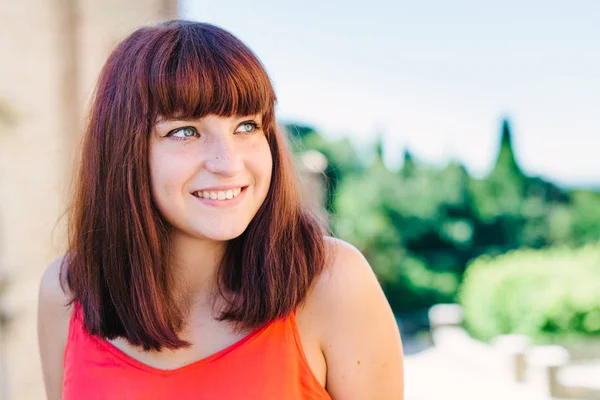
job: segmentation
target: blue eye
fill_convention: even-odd
[[[246,121],[239,125],[239,130],[241,127],[242,132],[245,133],[253,133],[258,130],[260,128],[256,122],[252,121]]]
[[[175,129],[171,131],[166,135],[172,137],[173,137],[184,140],[198,135],[196,129],[192,127],[188,126],[187,127],[183,127]]]

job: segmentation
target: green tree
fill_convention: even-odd
[[[509,120],[502,120],[499,151],[493,167],[488,176],[480,179],[472,179],[463,165],[454,161],[442,168],[424,165],[406,149],[403,155],[404,165],[397,171],[390,171],[384,163],[382,136],[376,138],[370,162],[363,164],[348,140],[330,140],[308,126],[288,126],[294,151],[317,150],[327,157],[329,165],[325,172],[328,182],[327,207],[333,214],[331,220],[333,230],[341,238],[349,241],[362,251],[373,267],[395,312],[404,313],[428,307],[436,303],[453,301],[466,266],[472,260],[482,255],[498,255],[522,247],[537,248],[558,243],[581,244],[600,239],[600,195],[596,192],[581,190],[568,192],[541,178],[527,176],[519,166],[513,147],[513,139]]]
[[[292,144],[292,150],[296,153],[300,153],[307,150],[315,150],[321,152],[326,158],[328,162],[327,168],[324,172],[326,187],[326,202],[325,207],[331,213],[335,214],[335,203],[334,199],[336,195],[339,183],[347,176],[354,174],[360,174],[363,169],[362,164],[355,150],[349,140],[346,138],[335,140],[329,140],[319,133],[310,127],[294,124],[287,124],[285,128]]]

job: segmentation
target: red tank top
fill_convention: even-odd
[[[83,328],[82,309],[75,303],[69,326],[69,332],[64,357],[63,400],[166,400],[170,399],[185,400],[305,400],[331,400],[330,396],[312,373],[302,349],[295,318],[295,311],[288,317],[275,320],[228,347],[206,358],[173,370],[163,370],[146,365],[127,355],[105,339],[87,334]]]

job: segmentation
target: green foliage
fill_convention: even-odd
[[[463,167],[452,165],[442,171],[425,168],[417,168],[407,177],[387,169],[377,158],[362,174],[350,176],[340,184],[335,200],[334,228],[337,235],[351,242],[364,253],[378,275],[395,312],[407,312],[439,302],[447,302],[452,300],[457,287],[462,267],[468,258],[468,253],[473,231],[469,217],[470,211],[467,187],[468,176]]]
[[[383,282],[382,286],[393,309],[398,313],[407,313],[416,310],[427,308],[432,304],[441,303],[447,303],[453,301],[456,292],[458,287],[458,277],[454,274],[450,272],[440,272],[432,271],[426,262],[421,259],[415,257],[407,256],[395,260],[394,271],[399,271],[398,278],[395,282]]]
[[[540,344],[564,340],[579,336],[600,336],[600,252],[600,245],[590,245],[578,249],[559,247],[543,250],[528,249],[515,251],[496,257],[483,256],[472,262],[466,270],[458,298],[464,308],[466,329],[476,338],[487,341],[500,334],[517,333],[527,334]]]
[[[509,121],[505,118],[502,122],[500,146],[499,152],[496,161],[495,165],[489,177],[489,179],[499,184],[506,183],[518,189],[522,189],[525,179],[525,175],[520,168],[517,162],[512,142],[512,135]],[[509,188],[507,184],[507,187],[503,187],[503,189]]]
[[[295,124],[289,124],[284,127],[289,134],[288,137],[291,143],[292,150],[297,153],[307,150],[315,150],[320,152],[328,159],[328,164],[324,173],[326,180],[326,201],[325,208],[331,213],[335,213],[334,197],[340,182],[347,176],[359,173],[364,169],[354,149],[348,139],[346,138],[335,141],[331,141],[326,139],[312,128]]]
[[[580,244],[600,239],[600,195],[596,192],[588,190],[577,190],[572,192],[571,197],[571,203],[568,210],[570,221],[567,230],[570,234],[565,241],[575,244]]]
[[[509,123],[505,119],[502,123],[498,157],[489,175],[482,179],[472,179],[461,164],[453,162],[442,168],[424,165],[408,151],[403,153],[404,165],[398,172],[388,169],[383,161],[382,138],[377,139],[370,164],[362,162],[348,140],[328,140],[308,126],[288,125],[294,151],[318,150],[328,158],[326,207],[331,213],[331,226],[337,236],[354,244],[366,257],[374,268],[395,313],[408,313],[426,308],[436,303],[454,301],[466,266],[472,260],[483,255],[496,256],[518,248],[543,248],[554,245],[580,245],[600,239],[600,193],[581,190],[568,192],[540,178],[526,176],[519,167],[512,146],[512,136]]]

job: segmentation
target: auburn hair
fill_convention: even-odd
[[[84,324],[88,333],[106,338],[125,337],[131,344],[141,346],[146,350],[174,349],[191,345],[178,337],[185,321],[186,308],[175,300],[172,290],[176,279],[168,263],[172,228],[158,211],[151,197],[149,162],[149,136],[157,116],[196,119],[211,114],[222,116],[262,114],[264,129],[273,159],[273,168],[269,191],[264,202],[242,235],[228,242],[217,273],[218,290],[236,294],[227,301],[218,318],[235,322],[236,327],[257,328],[289,313],[304,300],[315,277],[323,270],[327,256],[323,236],[329,232],[326,226],[301,199],[299,182],[285,136],[277,128],[274,112],[276,97],[270,80],[260,61],[247,46],[227,31],[210,24],[175,19],[158,25],[138,29],[120,43],[109,57],[100,74],[85,131],[69,214],[69,241],[62,267],[71,296],[70,303],[78,302],[83,312]]]

